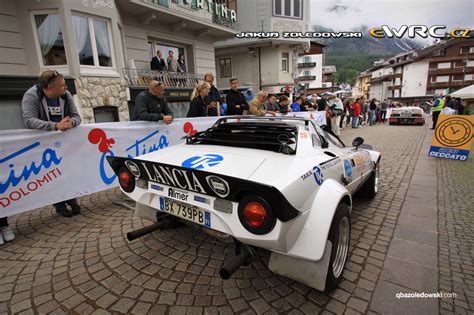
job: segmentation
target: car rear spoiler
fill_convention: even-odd
[[[120,157],[114,157],[108,156],[107,160],[116,174],[125,168],[136,177],[144,180],[177,188],[178,189],[186,190],[235,202],[240,202],[241,198],[250,194],[260,196],[268,202],[277,218],[281,221],[286,222],[296,217],[300,212],[292,206],[279,190],[275,187],[243,179],[209,172],[149,161]]]

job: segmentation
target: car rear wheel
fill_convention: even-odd
[[[339,284],[341,282],[344,268],[346,262],[350,243],[351,226],[350,213],[349,208],[345,203],[340,203],[337,209],[331,225],[328,239],[332,245],[331,255],[327,275],[325,290],[327,292],[334,290]]]
[[[379,163],[377,163],[370,176],[360,189],[358,190],[356,194],[358,197],[367,198],[371,199],[374,198],[378,191],[379,171]]]

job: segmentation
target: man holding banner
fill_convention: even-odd
[[[24,95],[22,101],[22,109],[25,126],[30,129],[35,129],[49,131],[54,131],[56,130],[65,131],[80,125],[81,119],[76,107],[72,96],[67,90],[64,76],[55,70],[44,70],[39,77],[39,83],[30,88]],[[53,205],[58,213],[66,217],[79,214],[81,209],[75,198],[60,202]],[[66,204],[70,206],[71,210],[66,207]]]

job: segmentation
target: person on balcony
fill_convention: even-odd
[[[173,51],[170,50],[168,53],[167,63],[168,65],[168,71],[171,72],[178,72],[178,63],[174,55]]]
[[[166,65],[164,60],[162,56],[162,52],[159,50],[157,50],[156,55],[156,56],[152,58],[151,63],[151,70],[164,71],[166,70]]]
[[[187,68],[185,62],[184,54],[180,53],[178,59],[178,71],[183,73],[187,73]]]
[[[165,88],[163,83],[154,80],[149,83],[149,89],[145,91],[139,93],[135,100],[135,105],[133,114],[131,118],[132,121],[158,121],[162,120],[166,124],[170,124],[173,120],[173,114],[169,107],[168,103],[164,97]]]

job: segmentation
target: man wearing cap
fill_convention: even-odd
[[[74,102],[72,95],[67,90],[64,76],[55,70],[44,70],[39,77],[39,83],[30,88],[24,95],[21,103],[24,121],[26,128],[50,131],[66,131],[80,125],[81,119]],[[60,202],[53,205],[58,213],[66,217],[70,217],[73,215],[79,214],[81,209],[75,198]],[[66,205],[70,206],[71,210],[67,209]]]

